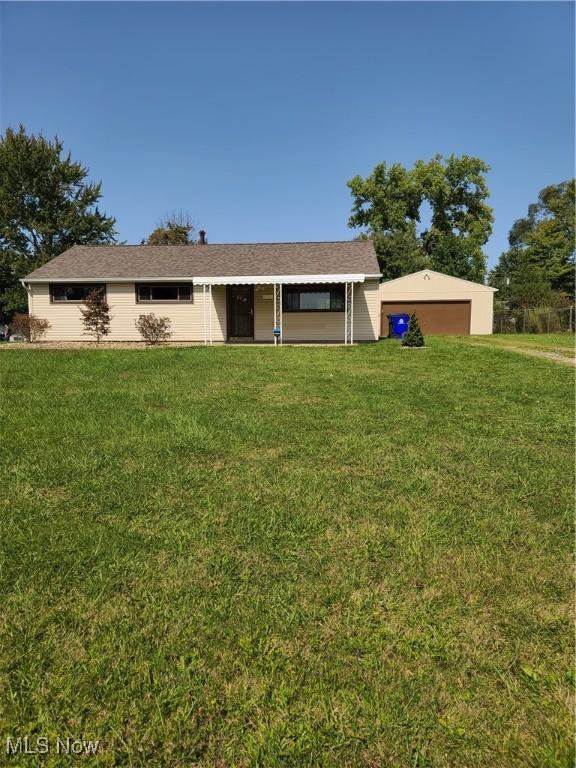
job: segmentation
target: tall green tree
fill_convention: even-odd
[[[352,213],[348,222],[350,227],[364,229],[367,236],[373,239],[384,279],[391,279],[427,267],[469,280],[482,281],[485,275],[486,259],[482,249],[492,231],[492,210],[486,203],[489,194],[485,178],[489,168],[480,158],[452,155],[445,160],[440,154],[429,161],[418,161],[410,170],[397,163],[389,167],[381,162],[367,178],[356,176],[347,183],[353,195]],[[429,229],[420,228],[422,205],[426,201],[430,204],[431,220]]]
[[[8,317],[12,312],[26,309],[26,295],[18,281],[24,275],[75,244],[115,243],[115,220],[99,211],[98,205],[101,195],[101,184],[87,182],[88,170],[79,163],[72,160],[70,154],[65,154],[61,139],[50,140],[41,135],[29,135],[21,125],[18,130],[8,128],[0,138],[0,313]]]
[[[445,160],[439,154],[427,164],[416,164],[415,173],[420,175],[425,198],[429,201],[432,211],[430,228],[421,234],[424,249],[430,258],[433,269],[444,273],[479,282],[483,282],[486,272],[486,257],[482,249],[492,232],[493,215],[491,207],[486,203],[489,193],[485,178],[490,167],[481,159],[465,155],[461,157],[451,155]]]
[[[147,238],[146,244],[151,245],[186,245],[194,243],[193,234],[195,228],[189,215],[181,211],[170,214],[160,221],[157,226]]]
[[[500,290],[501,297],[509,301],[511,305],[524,306],[546,303],[556,300],[549,293],[554,292],[574,297],[575,239],[575,220],[576,180],[572,179],[555,185],[546,186],[540,193],[536,202],[528,206],[528,215],[514,222],[509,234],[509,249],[502,254],[497,265],[491,272],[490,283]]]
[[[422,243],[417,233],[417,224],[420,220],[420,209],[423,199],[423,190],[421,179],[413,172],[408,170],[398,163],[389,166],[384,162],[377,164],[372,173],[364,179],[358,175],[347,182],[353,197],[352,213],[347,224],[352,228],[364,228],[363,236],[373,240],[380,266],[385,279],[394,279],[410,272],[430,266],[430,261],[423,250]]]

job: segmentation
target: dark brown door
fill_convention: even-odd
[[[381,302],[381,336],[388,336],[388,314],[397,313],[415,314],[419,321],[423,334],[438,335],[470,335],[470,301],[415,301],[411,302]]]
[[[246,339],[253,338],[254,334],[254,293],[252,285],[232,285],[228,287],[228,337],[233,338]]]

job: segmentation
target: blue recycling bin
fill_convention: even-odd
[[[389,337],[394,338],[402,338],[407,333],[409,325],[410,315],[405,313],[394,313],[387,315],[389,322]]]

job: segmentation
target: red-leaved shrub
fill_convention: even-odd
[[[160,344],[167,341],[172,335],[170,330],[171,322],[168,317],[158,317],[152,313],[147,314],[141,314],[135,322],[136,327],[145,342],[150,345]]]

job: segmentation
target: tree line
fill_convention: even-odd
[[[379,163],[368,177],[355,176],[347,183],[352,195],[352,209],[348,224],[359,232],[357,237],[372,239],[384,279],[391,279],[428,267],[454,276],[490,284],[499,289],[499,301],[511,307],[544,305],[554,306],[574,299],[575,234],[574,229],[575,179],[545,187],[523,217],[514,222],[509,233],[509,247],[487,275],[487,258],[483,249],[492,232],[493,217],[486,177],[490,167],[481,159],[469,156],[437,155],[428,161],[418,161],[409,169],[400,164]],[[88,181],[89,170],[65,152],[62,140],[27,133],[23,125],[17,130],[9,128],[0,137],[0,319],[4,321],[27,308],[26,296],[19,279],[75,244],[118,244],[115,218],[100,211],[101,184]],[[194,227],[189,216],[182,212],[165,216],[142,242],[153,245],[194,244]]]

